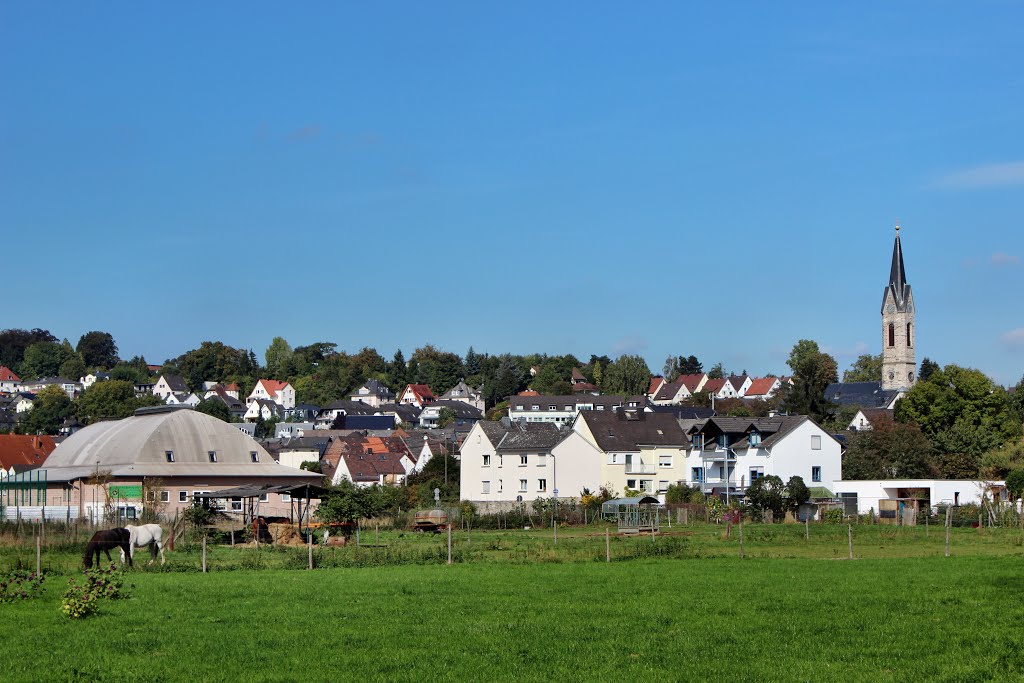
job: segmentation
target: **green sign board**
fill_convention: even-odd
[[[128,499],[133,500],[141,500],[142,496],[142,485],[110,485],[108,488],[110,497],[122,500]]]

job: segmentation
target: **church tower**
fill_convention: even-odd
[[[889,282],[884,291],[881,314],[883,350],[882,357],[882,388],[889,390],[907,390],[916,383],[915,342],[915,310],[911,287],[907,284],[899,232],[900,228],[897,223]]]

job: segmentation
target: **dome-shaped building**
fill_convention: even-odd
[[[70,436],[53,451],[39,472],[46,481],[48,506],[69,507],[69,515],[90,517],[112,504],[137,512],[143,505],[155,507],[160,513],[173,515],[175,510],[189,506],[196,494],[241,487],[319,484],[322,475],[278,464],[261,445],[232,425],[183,405],[139,409],[133,416],[120,420],[95,423]],[[268,514],[289,514],[290,498],[269,492],[262,501]],[[241,501],[229,500],[224,503],[230,510],[236,502],[241,511]]]

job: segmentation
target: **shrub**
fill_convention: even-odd
[[[62,610],[66,616],[73,619],[86,617],[94,613],[97,609],[101,599],[118,599],[126,597],[123,585],[123,575],[116,565],[112,565],[107,569],[98,568],[84,571],[84,580],[80,583],[73,578],[69,579],[69,586],[62,598]]]
[[[25,600],[36,597],[41,590],[44,579],[43,575],[25,570],[14,570],[0,580],[0,603],[11,602],[16,599]]]
[[[823,518],[826,523],[833,524],[841,524],[844,520],[844,511],[838,507],[825,511]]]

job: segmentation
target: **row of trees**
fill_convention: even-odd
[[[119,362],[117,346],[109,333],[97,331],[88,332],[80,337],[77,345],[73,348],[67,339],[60,341],[47,330],[37,329],[30,330],[16,329],[0,330],[0,365],[11,368],[24,379],[34,379],[52,376],[60,376],[76,381],[92,368],[106,369],[113,367]]]
[[[61,427],[68,418],[76,417],[83,425],[106,419],[118,419],[130,416],[137,408],[158,405],[163,402],[157,397],[149,394],[137,397],[132,382],[117,380],[95,383],[73,401],[62,389],[55,385],[46,386],[37,396],[34,406],[18,424],[18,431],[27,434],[57,434]]]

